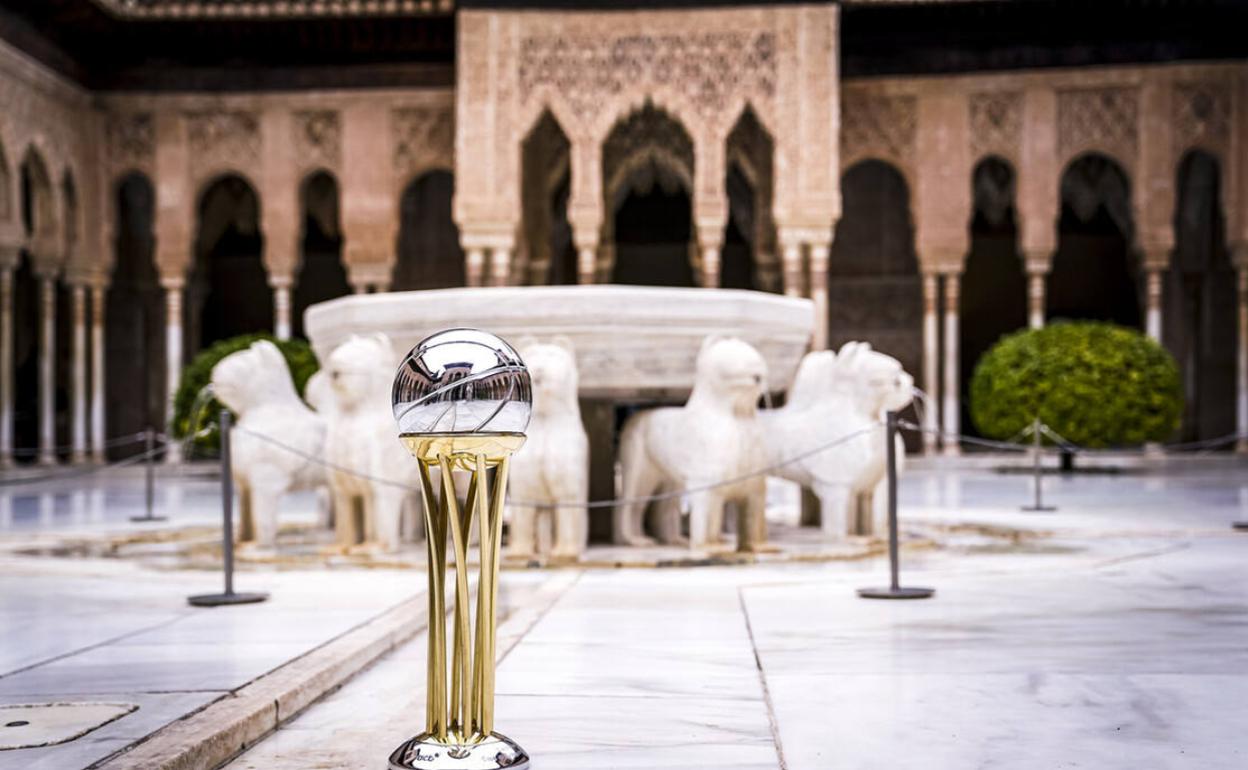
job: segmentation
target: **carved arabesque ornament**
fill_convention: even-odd
[[[1133,87],[1106,87],[1104,88],[1063,90],[1058,92],[1058,137],[1059,153],[1063,161],[1088,150],[1108,151],[1129,163],[1137,158],[1138,140],[1138,90]]]
[[[454,119],[451,106],[430,106],[395,109],[392,114],[392,128],[394,136],[394,161],[398,178],[403,179],[432,167],[451,167],[454,148]]]
[[[972,95],[970,99],[970,115],[972,158],[981,158],[987,155],[997,155],[1017,162],[1021,141],[1022,107],[1023,100],[1021,92],[993,92]]]
[[[151,167],[154,157],[154,121],[151,113],[110,114],[107,125],[108,150],[111,162],[116,168],[134,167],[144,169]]]
[[[335,170],[339,168],[341,156],[339,113],[331,110],[318,110],[314,111],[299,111],[294,114],[293,138],[299,162],[306,167],[321,167]]]
[[[1231,90],[1229,84],[1222,82],[1175,83],[1172,104],[1172,117],[1174,128],[1176,157],[1195,145],[1225,154],[1229,146],[1231,121]]]
[[[869,157],[895,162],[908,168],[913,162],[917,129],[917,99],[912,96],[882,96],[849,92],[844,95],[841,107],[841,161],[843,169]]]
[[[215,169],[225,167],[246,168],[258,162],[260,153],[260,138],[258,118],[255,114],[238,111],[190,112],[186,116],[192,164],[201,169]]]
[[[645,192],[658,182],[663,188],[684,187],[691,192],[694,167],[694,148],[692,139],[679,122],[661,110],[648,104],[617,125],[604,143],[602,151],[605,198],[612,212],[620,204],[628,191]]]
[[[645,93],[662,86],[682,95],[694,112],[709,117],[722,113],[737,94],[755,102],[770,102],[776,91],[777,54],[775,33],[767,31],[725,31],[677,34],[583,35],[544,35],[527,37],[521,41],[519,57],[519,97],[526,104],[541,87],[549,87],[561,95],[577,120],[586,125],[618,94]]]

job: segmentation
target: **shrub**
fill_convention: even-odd
[[[1159,344],[1135,330],[1099,322],[1064,322],[1033,330],[1025,330],[1003,337],[977,364],[970,386],[971,417],[983,436],[1004,440],[1015,436],[1037,417],[1060,435],[1077,445],[1088,447],[1131,446],[1165,439],[1177,428],[1184,405],[1180,375],[1174,359]]]
[[[256,341],[267,340],[277,345],[287,362],[297,391],[302,398],[307,381],[320,367],[309,344],[301,340],[280,341],[268,334],[249,334],[218,341],[197,354],[188,365],[183,368],[174,400],[172,436],[182,439],[209,426],[208,431],[192,443],[196,454],[216,454],[219,448],[219,435],[216,429],[222,405],[213,397],[201,405],[195,403],[203,389],[210,383],[212,369],[219,361],[230,354],[246,348]]]

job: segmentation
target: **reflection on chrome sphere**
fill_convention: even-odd
[[[495,335],[475,329],[459,328],[439,332],[424,339],[410,351],[398,368],[392,388],[392,408],[401,435],[524,433],[529,423],[532,397],[530,375],[519,355],[510,345]]]

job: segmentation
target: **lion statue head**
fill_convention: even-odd
[[[758,403],[765,389],[768,371],[766,362],[756,349],[742,339],[712,335],[704,340],[696,360],[694,386],[689,400],[691,404],[701,401],[712,403],[727,403],[736,417],[749,417],[756,413]]]
[[[330,354],[324,368],[336,400],[335,408],[347,411],[351,411],[362,406],[389,406],[388,390],[397,358],[388,336],[381,334],[364,336],[354,335],[340,345]]]
[[[300,402],[286,360],[275,344],[265,339],[254,343],[248,348],[230,354],[220,360],[212,369],[211,382],[214,395],[223,404],[241,418],[250,410],[266,405]]]
[[[898,411],[906,407],[912,401],[914,393],[913,379],[895,358],[874,350],[868,342],[849,342],[844,345],[835,357],[835,373],[832,379],[832,390],[851,396],[864,413],[878,418],[888,411]]]
[[[531,338],[522,340],[519,346],[520,355],[528,369],[531,378],[533,397],[533,411],[534,415],[565,413],[578,410],[578,372],[575,354],[571,341],[563,336],[557,336],[546,344]]]

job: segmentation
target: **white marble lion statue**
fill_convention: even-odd
[[[288,492],[319,488],[326,484],[324,466],[307,458],[321,456],[326,436],[326,422],[308,407],[297,395],[287,363],[278,348],[270,341],[258,341],[246,349],[231,354],[220,360],[212,370],[211,379],[214,396],[237,416],[236,428],[231,431],[232,475],[240,500],[239,542],[269,549],[275,545],[278,526],[278,508],[281,497]],[[268,436],[297,451],[291,451],[259,437]]]
[[[706,338],[696,359],[695,381],[690,397],[683,407],[654,409],[632,416],[622,428],[619,451],[622,479],[620,496],[627,501],[616,508],[612,527],[616,543],[644,546],[653,542],[644,532],[645,502],[627,502],[663,491],[698,490],[684,496],[689,513],[689,546],[695,549],[721,541],[725,504],[734,503],[738,511],[738,549],[755,549],[765,541],[764,478],[756,475],[726,486],[707,487],[751,474],[765,465],[756,406],[765,388],[767,369],[764,359],[753,347],[739,339],[714,336]],[[679,506],[659,504],[656,532],[664,542],[679,542]]]
[[[588,501],[589,441],[582,422],[578,399],[578,377],[575,355],[570,341],[562,336],[547,343],[526,340],[521,342],[519,352],[529,371],[532,381],[532,415],[525,444],[514,456],[510,478],[510,516],[508,555],[521,558],[547,553],[552,560],[576,560],[583,554],[588,538],[588,509],[567,504],[583,505]],[[553,528],[553,537],[547,534]]]
[[[397,359],[389,338],[383,334],[352,336],[329,355],[324,367],[334,397],[326,407],[328,422],[325,455],[330,464],[329,481],[333,499],[334,521],[339,546],[351,550],[389,553],[397,550],[401,538],[403,508],[419,483],[417,464],[397,439],[389,392]]]
[[[839,539],[850,533],[851,525],[861,509],[872,515],[872,533],[880,536],[886,526],[880,518],[886,507],[874,504],[875,492],[886,474],[885,412],[903,409],[913,398],[913,380],[896,359],[872,349],[869,343],[849,342],[838,351],[815,351],[802,359],[784,407],[760,413],[768,465],[778,464],[808,453],[841,437],[866,429],[867,433],[783,466],[772,472],[812,490],[820,501],[821,527],[826,534]]]

